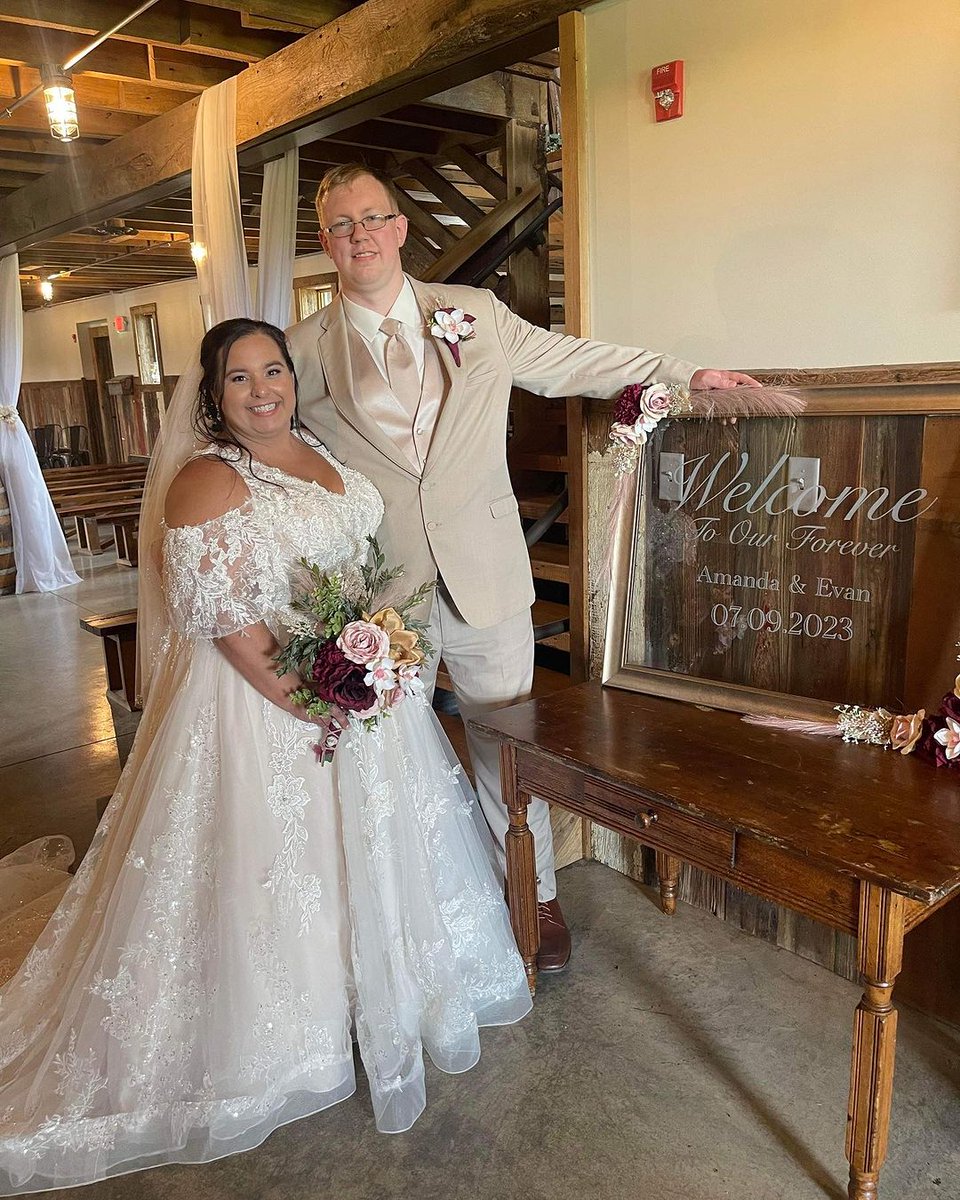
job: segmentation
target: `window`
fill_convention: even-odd
[[[335,271],[328,273],[296,278],[294,282],[295,310],[296,320],[300,321],[330,304],[338,290],[338,277]]]
[[[162,364],[156,304],[134,306],[130,308],[140,380],[143,385],[162,386]]]

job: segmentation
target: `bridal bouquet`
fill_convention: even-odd
[[[292,608],[306,619],[296,621],[289,641],[277,657],[278,675],[296,671],[306,682],[289,697],[304,707],[309,717],[321,718],[322,738],[315,748],[319,762],[331,762],[340,736],[352,718],[370,730],[409,696],[421,694],[424,686],[419,677],[421,665],[433,652],[425,636],[426,624],[408,615],[430,594],[435,582],[424,584],[408,597],[388,607],[376,608],[376,601],[387,585],[402,576],[402,568],[384,568],[384,557],[376,540],[370,537],[371,561],[361,569],[362,588],[348,587],[342,575],[328,575],[306,560],[300,560],[309,576],[311,586],[292,601]]]

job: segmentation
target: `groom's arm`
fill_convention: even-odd
[[[515,384],[528,391],[548,397],[571,395],[607,398],[629,385],[658,382],[679,384],[688,387],[720,388],[757,383],[750,376],[735,372],[701,369],[696,364],[662,353],[579,338],[542,329],[516,316],[504,305],[491,296],[495,327],[505,356],[510,365]]]

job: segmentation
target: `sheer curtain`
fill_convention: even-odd
[[[0,477],[6,490],[10,509],[14,552],[17,566],[16,593],[52,591],[80,582],[80,577],[74,570],[64,536],[43,477],[33,444],[17,412],[21,384],[23,331],[18,254],[0,259],[0,438]]]
[[[201,94],[194,132],[192,167],[192,193],[194,240],[206,252],[196,261],[205,328],[230,318],[253,316],[241,215],[236,148],[236,81],[233,77]],[[161,566],[164,502],[169,485],[185,461],[198,448],[193,426],[193,414],[201,376],[198,343],[180,376],[151,459],[141,513],[138,612],[138,694],[143,702],[152,691],[165,691],[176,685],[162,671],[169,627],[162,591]],[[261,209],[259,301],[263,318],[283,327],[289,313],[296,231],[297,151],[267,166]],[[285,287],[287,296],[285,312],[282,292]]]

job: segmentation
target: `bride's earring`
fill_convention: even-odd
[[[212,432],[218,433],[224,429],[221,411],[211,396],[204,399],[204,413],[208,426]]]

